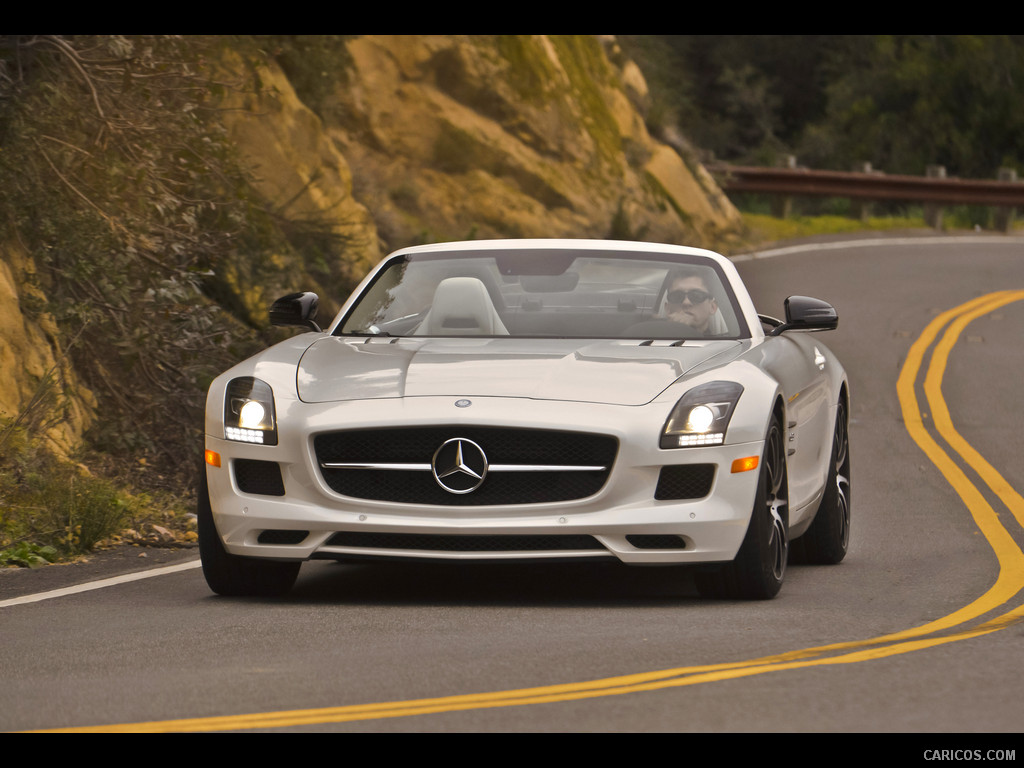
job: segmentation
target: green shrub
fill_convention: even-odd
[[[189,541],[191,524],[185,501],[171,497],[132,493],[125,481],[92,473],[79,464],[55,456],[47,450],[45,440],[14,421],[0,419],[0,566],[36,567],[43,564],[89,553],[104,541],[129,541],[148,544],[147,531],[159,530],[161,543],[167,545],[169,537]]]
[[[67,555],[85,554],[93,549],[97,543],[121,531],[128,519],[127,505],[120,492],[107,480],[82,474],[75,467],[54,467],[43,477],[38,477],[33,489],[26,500],[31,502],[33,523],[39,540]]]
[[[33,568],[55,562],[59,557],[55,548],[27,542],[21,542],[16,545],[7,549],[0,550],[0,565]]]

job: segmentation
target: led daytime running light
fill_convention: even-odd
[[[707,445],[720,445],[724,443],[724,433],[715,433],[713,434],[705,434],[683,435],[678,435],[678,447],[702,446]]]
[[[259,430],[246,429],[227,426],[225,429],[225,435],[228,440],[258,444],[264,444],[264,433]]]

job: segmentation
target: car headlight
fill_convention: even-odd
[[[691,389],[678,402],[666,423],[660,441],[660,448],[667,449],[696,446],[719,445],[724,443],[726,431],[737,402],[744,388],[735,382],[715,381]]]
[[[225,438],[234,441],[267,445],[277,445],[278,440],[275,409],[272,389],[267,383],[252,377],[244,377],[231,380],[226,387],[224,418]]]

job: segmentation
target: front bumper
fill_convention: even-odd
[[[206,448],[220,456],[220,466],[206,466],[213,517],[226,550],[233,555],[290,560],[363,557],[449,560],[576,559],[615,558],[627,564],[676,564],[732,561],[746,533],[757,485],[758,471],[731,472],[734,460],[762,454],[760,441],[663,451],[657,444],[665,409],[526,401],[511,404],[518,416],[510,422],[508,401],[475,400],[473,415],[439,419],[438,413],[450,412],[451,399],[423,398],[416,401],[375,401],[314,406],[290,402],[279,415],[280,433],[278,446],[247,445],[207,434]],[[602,489],[584,498],[548,503],[475,505],[463,497],[453,506],[349,498],[331,490],[319,466],[313,444],[315,435],[338,428],[357,429],[395,422],[406,425],[445,425],[455,438],[470,425],[503,424],[524,428],[603,432],[618,438],[618,455]],[[654,498],[664,466],[714,465],[713,480],[700,498]],[[281,485],[239,482],[239,466],[280,470]],[[600,424],[600,430],[582,430],[580,424]]]

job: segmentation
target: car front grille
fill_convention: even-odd
[[[558,431],[481,427],[443,426],[341,431],[317,435],[314,441],[315,454],[326,484],[337,493],[356,498],[401,503],[453,506],[517,505],[559,502],[589,497],[601,490],[608,478],[618,450],[618,441],[612,436]],[[485,457],[473,470],[484,478],[479,484],[469,474],[450,480],[437,478],[453,461],[443,467],[434,462],[442,447],[455,442]]]

